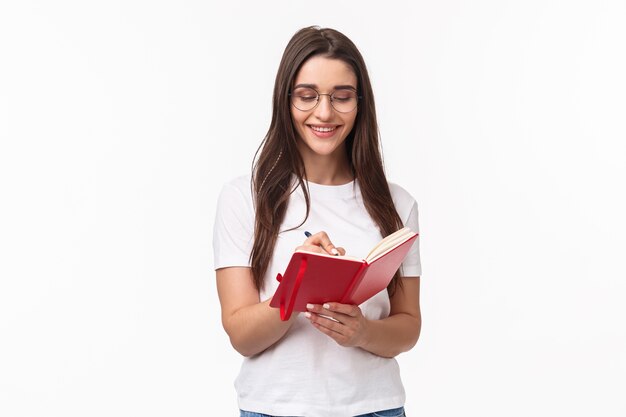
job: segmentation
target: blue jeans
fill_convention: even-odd
[[[363,414],[355,417],[406,417],[403,407],[398,408],[378,411],[373,413]],[[276,417],[270,415],[240,410],[240,417]]]

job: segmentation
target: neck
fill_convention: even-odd
[[[346,184],[353,180],[354,176],[350,167],[348,159],[344,152],[338,152],[337,156],[333,155],[307,155],[303,160],[305,168],[306,180],[321,185],[341,185]]]

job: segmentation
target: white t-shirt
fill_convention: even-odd
[[[235,383],[240,409],[273,415],[304,416],[310,417],[351,416],[404,406],[405,395],[396,360],[375,355],[359,348],[342,347],[332,339],[314,328],[304,316],[300,315],[282,339],[258,355],[245,358]],[[347,255],[364,257],[382,238],[378,228],[366,211],[358,184],[354,182],[338,186],[326,186],[308,182],[311,204],[309,216],[303,225],[294,230],[282,232],[300,224],[306,215],[305,201],[301,188],[291,195],[288,208],[264,282],[260,297],[262,301],[271,298],[277,287],[276,275],[284,271],[295,248],[306,239],[304,231],[314,233],[325,230],[335,245],[346,249]],[[224,186],[218,201],[213,241],[215,269],[238,266],[250,266],[249,258],[253,243],[254,209],[249,176],[237,178]],[[408,192],[393,183],[389,184],[395,207],[404,225],[418,233],[418,217],[417,204]],[[364,316],[370,319],[382,319],[390,314],[388,291],[384,290],[360,306]],[[402,274],[407,277],[421,276],[419,236],[402,265]]]

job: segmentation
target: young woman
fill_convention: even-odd
[[[299,247],[307,250],[365,257],[370,249],[384,237],[405,226],[418,231],[417,203],[403,188],[387,182],[383,169],[372,88],[363,58],[353,43],[337,30],[308,27],[296,33],[285,49],[275,82],[271,125],[257,155],[251,176],[238,178],[225,185],[219,198],[214,233],[214,256],[223,325],[235,349],[245,357],[236,385],[241,416],[404,416],[405,395],[395,356],[414,347],[420,334],[419,277],[421,270],[417,241],[388,288],[359,306],[332,302],[322,305],[309,305],[306,313],[294,313],[288,321],[280,321],[279,310],[268,306],[277,286],[276,275],[283,272],[294,250]],[[304,230],[314,233],[305,239]]]

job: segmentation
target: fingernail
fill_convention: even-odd
[[[340,254],[339,253],[337,249],[336,248],[332,248],[331,251],[332,254],[336,256]]]
[[[306,304],[306,308],[309,309],[313,309],[314,305],[313,307],[313,304]]]
[[[310,318],[311,317],[311,313],[309,312],[305,312],[304,314],[306,318]]]
[[[328,304],[323,304],[323,308],[328,309],[326,310],[330,310],[330,305]]]

